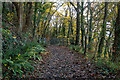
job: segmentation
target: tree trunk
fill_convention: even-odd
[[[73,29],[72,18],[72,14],[71,9],[68,3],[69,12],[70,16],[70,33],[72,36],[70,40],[70,42],[73,46],[74,44],[74,40],[73,33]]]
[[[55,36],[57,39],[57,35],[58,31],[57,30],[58,22],[56,22],[55,31]]]
[[[14,5],[16,9],[17,17],[18,22],[17,23],[17,31],[19,31],[19,26],[20,28],[19,24],[20,26],[20,7],[18,2],[13,2]]]
[[[80,31],[80,18],[79,7],[80,7],[79,2],[77,2],[77,6],[76,10],[77,14],[76,21],[77,19],[76,26],[77,24],[76,31],[76,38],[75,45],[79,45],[79,41]]]
[[[19,37],[22,36],[21,31],[22,33],[23,23],[23,2],[21,2],[17,3],[19,2],[13,2],[14,5],[16,9],[17,17],[18,22],[17,23],[17,29],[16,29],[17,31],[16,34],[17,32]]]
[[[62,31],[64,37],[65,35],[65,24],[63,22],[62,27]]]
[[[59,28],[59,32],[58,32],[60,36],[61,32],[61,24],[60,22]]]
[[[92,16],[93,18],[92,14],[92,12],[93,14],[92,9],[90,9],[90,19],[89,32],[89,46],[88,50],[92,49],[91,48],[91,44],[92,32]],[[91,4],[90,5],[91,7]]]
[[[19,28],[18,32],[21,33],[22,32],[23,22],[23,2],[20,2],[19,5],[20,12],[19,19]]]
[[[52,16],[50,14],[52,7],[53,4],[51,4],[48,15],[47,14],[48,21],[47,20],[46,20],[44,24],[44,28],[42,36],[43,37],[45,38],[46,34],[46,31],[48,27]],[[48,24],[46,23],[48,22]]]
[[[87,40],[88,33],[89,23],[88,17],[89,19],[88,15],[89,16],[90,2],[88,2],[88,6],[87,15],[87,29],[84,30],[86,30],[85,33],[86,31],[85,38],[85,44],[84,55],[86,54],[87,48],[87,42],[88,38]]]
[[[26,11],[27,9],[26,13],[25,22],[25,25],[23,27],[22,31],[25,33],[32,33],[32,2],[28,2],[27,5]]]
[[[82,6],[81,4],[81,45],[84,51],[84,41],[85,31],[83,23],[83,10],[84,12],[83,8],[84,2],[81,2]]]
[[[69,27],[68,29],[67,36],[67,46],[68,44],[69,39],[70,29],[70,21],[69,24],[68,28]]]
[[[103,22],[102,30],[100,34],[100,39],[101,37],[98,49],[98,57],[100,57],[100,55],[102,52],[103,46],[104,48],[104,43],[106,32],[106,24],[107,12],[107,7],[108,3],[106,1],[105,4],[105,10]]]
[[[4,14],[5,12],[5,2],[3,2],[2,5],[3,5],[2,10],[2,18],[6,19],[6,14]]]
[[[66,26],[64,22],[63,23],[62,27],[63,29],[62,30],[64,38],[65,38],[65,28]],[[67,17],[67,10],[65,13],[65,17]]]
[[[35,2],[35,6],[34,17],[34,21],[33,26],[34,24],[33,33],[33,39],[35,34],[35,33],[37,25],[36,27],[36,18],[37,6],[37,2]]]
[[[106,58],[106,54],[107,54],[110,43],[110,39],[112,34],[112,32],[111,30],[108,38],[106,41],[106,44],[104,54],[104,58]]]
[[[113,56],[112,60],[114,61],[118,61],[116,59],[120,54],[120,1],[117,5],[118,9],[118,14],[117,15],[115,27],[115,31],[114,35],[115,35],[114,39],[113,50],[113,54],[112,58]]]

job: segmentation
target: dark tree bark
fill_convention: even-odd
[[[65,30],[66,32],[65,28],[66,26],[64,22],[63,21],[62,30],[64,38],[65,36]],[[65,13],[65,17],[67,17],[67,10]]]
[[[17,22],[18,20],[17,27],[17,32],[21,35],[22,30],[23,26],[23,2],[18,2],[20,3],[16,2],[13,2],[14,5],[16,10],[17,16]]]
[[[6,18],[6,14],[4,14],[3,13],[5,13],[5,2],[3,2],[2,5],[3,5],[2,10],[2,14],[3,17],[1,18]]]
[[[70,16],[70,22],[69,20],[70,24],[70,34],[73,35],[73,30],[72,17],[72,12],[70,7],[68,3],[69,12]],[[74,37],[72,36],[70,40],[70,42],[73,46],[74,44]]]
[[[77,9],[75,6],[71,1],[70,3],[74,8],[76,11],[76,16],[77,14],[76,19],[76,36],[75,45],[78,45],[79,43],[80,30],[80,11],[79,13],[80,5],[78,1],[77,4]]]
[[[91,44],[92,32],[92,21],[93,13],[91,8],[90,10],[90,20],[89,31],[89,49],[88,47],[89,51],[91,49],[91,45],[90,44]],[[91,4],[90,5],[91,7]]]
[[[57,29],[58,25],[58,22],[56,22],[55,31],[55,35],[56,39],[57,37],[58,29],[57,31],[58,27]]]
[[[59,26],[59,31],[58,32],[60,36],[61,33],[61,22]]]
[[[76,26],[77,24],[76,31],[76,38],[75,45],[79,45],[79,41],[80,33],[80,14],[79,10],[80,6],[78,1],[77,3],[77,7],[76,10],[77,14],[76,21],[77,19]]]
[[[14,5],[16,10],[17,16],[17,22],[18,20],[17,27],[17,32],[19,30],[20,20],[19,21],[20,17],[20,7],[18,2],[13,2]]]
[[[115,61],[117,60],[115,59],[119,56],[117,55],[120,55],[120,1],[117,5],[118,9],[117,18],[116,18],[115,31],[114,35],[115,35],[114,39],[113,50],[113,56],[112,60]]]
[[[26,7],[26,11],[25,24],[23,27],[22,31],[25,33],[32,33],[32,2],[28,2]]]
[[[108,3],[106,1],[105,3],[105,10],[103,22],[102,30],[100,34],[100,41],[98,49],[98,57],[100,57],[100,55],[102,52],[103,46],[104,48],[104,43],[106,32],[106,24],[107,12],[107,7]]]
[[[85,31],[83,23],[83,10],[84,12],[83,8],[84,2],[81,2],[81,45],[84,50],[84,41]]]
[[[65,36],[65,24],[63,22],[62,27],[62,35]]]

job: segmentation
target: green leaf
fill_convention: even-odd
[[[7,59],[5,60],[12,64],[15,63],[9,59]]]

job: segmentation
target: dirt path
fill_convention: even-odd
[[[90,80],[92,80],[96,78],[111,78],[110,75],[111,77],[110,73],[108,76],[100,73],[98,68],[96,68],[94,64],[85,58],[84,58],[82,54],[74,52],[69,49],[65,47],[59,46],[49,46],[46,48],[49,53],[48,53],[45,58],[45,56],[43,56],[43,61],[42,63],[38,61],[38,64],[36,65],[36,69],[33,74],[35,77],[36,78],[48,78],[46,79],[53,78],[73,78],[71,79],[76,78],[86,78]]]
[[[48,46],[47,50],[49,51],[48,57],[45,59],[43,60],[45,60],[45,64],[41,65],[40,68],[41,68],[39,77],[42,78],[52,78],[56,77],[65,78],[74,78],[78,77],[82,78],[86,78],[90,77],[90,73],[89,75],[88,72],[91,73],[88,71],[91,71],[90,67],[94,66],[81,55],[77,53],[74,52],[74,53],[67,48],[66,47],[54,46]]]

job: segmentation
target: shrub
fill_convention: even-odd
[[[24,41],[21,41],[11,34],[13,33],[9,32],[11,31],[7,29],[3,29],[2,34],[3,32],[3,41],[2,45],[3,47],[2,51],[3,55],[2,63],[3,69],[2,67],[3,71],[2,69],[3,74],[3,78],[7,78],[5,77],[12,78],[21,78],[24,73],[25,75],[28,71],[32,71],[31,72],[35,69],[34,68],[31,64],[35,64],[34,63],[33,59],[37,59],[40,60],[41,58],[41,56],[36,56],[40,53],[45,51],[45,49],[38,44],[37,41],[35,41],[29,42],[29,41],[25,43]]]

